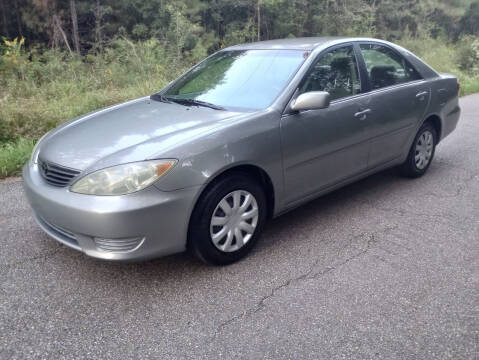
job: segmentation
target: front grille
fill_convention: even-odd
[[[137,249],[143,243],[144,239],[143,237],[131,238],[116,239],[96,238],[95,236],[94,241],[98,249],[109,252],[128,252]]]
[[[40,173],[47,183],[54,186],[63,187],[69,184],[81,171],[61,166],[56,164],[39,159],[39,165]]]

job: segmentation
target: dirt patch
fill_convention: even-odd
[[[18,176],[19,177],[10,177],[2,179],[0,179],[0,183],[11,182],[17,182],[22,181],[22,177]]]

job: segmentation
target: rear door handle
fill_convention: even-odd
[[[371,109],[366,109],[355,113],[354,116],[360,120],[365,120],[367,116],[367,114],[371,112]]]
[[[420,98],[421,100],[425,97],[424,96],[428,95],[428,91],[422,91],[424,92],[420,92],[416,94],[416,98]]]

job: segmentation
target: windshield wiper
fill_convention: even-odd
[[[188,106],[189,105],[197,106],[201,106],[211,108],[217,110],[226,110],[224,107],[207,102],[202,101],[193,99],[188,99],[172,98],[168,98],[168,100],[173,101],[173,102]]]
[[[150,96],[150,99],[157,101],[163,102],[166,103],[172,103],[172,99],[169,98],[159,93],[155,93]]]

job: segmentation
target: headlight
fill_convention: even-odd
[[[71,187],[71,191],[77,193],[95,195],[122,195],[138,191],[143,189],[150,185],[164,175],[176,164],[177,160],[154,160],[149,161],[130,163],[111,167],[100,170],[87,175],[75,182]]]
[[[37,142],[33,149],[32,154],[30,160],[31,164],[36,164],[38,161],[38,151],[39,146],[43,139],[47,136],[49,132],[48,132],[42,136]]]

